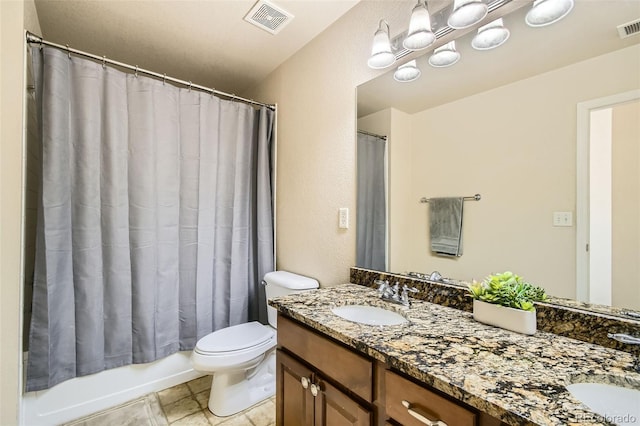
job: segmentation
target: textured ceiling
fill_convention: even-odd
[[[231,93],[240,94],[260,81],[303,46],[334,22],[356,4],[359,0],[272,0],[274,4],[294,15],[294,19],[277,34],[273,35],[244,21],[244,17],[254,4],[256,0],[173,0],[169,1],[129,0],[35,0],[44,39],[78,49],[181,79]]]
[[[408,83],[399,83],[393,80],[393,70],[358,87],[358,117],[391,107],[410,113],[414,113],[554,69],[635,44],[640,43],[640,33],[625,39],[619,39],[616,26],[640,18],[640,0],[576,0],[574,10],[562,20],[547,27],[537,28],[528,27],[523,20],[531,2],[520,0],[513,0],[525,3],[522,7],[504,18],[504,25],[510,29],[511,35],[504,45],[489,51],[477,51],[470,47],[473,32],[459,38],[456,43],[462,58],[458,63],[448,68],[432,68],[427,62],[430,52],[417,59],[417,65],[423,73],[418,80]],[[638,74],[638,84],[640,88],[640,68]]]

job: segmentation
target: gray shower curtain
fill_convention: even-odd
[[[26,390],[30,391],[48,388],[67,379],[133,363],[147,363],[180,350],[191,350],[198,339],[216,329],[259,318],[259,283],[264,273],[273,270],[273,230],[271,172],[274,112],[266,108],[259,109],[111,68],[52,48],[32,48],[42,156],[42,175],[36,250],[36,262]]]
[[[382,271],[386,271],[386,168],[385,164],[386,142],[384,138],[358,132],[357,139],[357,213],[356,242],[356,265],[360,267]]]

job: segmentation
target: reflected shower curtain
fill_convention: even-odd
[[[273,230],[270,156],[274,113],[266,108],[260,109],[130,74],[50,48],[32,48],[42,156],[42,174],[27,379],[27,391],[46,389],[67,379],[133,363],[147,363],[181,350],[191,350],[198,339],[216,329],[258,318],[258,285],[264,273],[273,270]]]
[[[356,265],[360,267],[382,271],[386,271],[386,190],[385,163],[386,139],[362,133],[358,133],[357,138],[357,223],[356,236],[357,242]]]

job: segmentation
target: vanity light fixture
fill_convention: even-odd
[[[393,76],[394,80],[401,82],[410,82],[415,80],[420,77],[421,73],[416,64],[416,60],[412,60],[398,67]]]
[[[412,11],[408,33],[403,42],[403,47],[409,50],[415,51],[424,49],[431,45],[435,41],[436,37],[432,30],[431,23],[431,19],[425,0],[418,0]]]
[[[460,29],[467,28],[479,22],[487,16],[488,12],[488,4],[480,0],[454,0],[453,9],[452,13],[449,16],[447,22],[448,26],[454,29]]]
[[[367,62],[369,67],[375,69],[381,69],[392,65],[396,59],[394,54],[391,49],[391,43],[389,33],[389,25],[383,18],[379,23],[379,27],[375,33],[373,42],[371,55]]]
[[[487,50],[495,48],[506,42],[510,35],[510,33],[508,29],[504,27],[502,18],[499,18],[486,25],[483,26],[478,29],[478,33],[473,38],[471,43],[472,47],[478,50]]]
[[[526,15],[525,22],[532,27],[540,27],[552,24],[564,18],[574,7],[574,0],[535,0],[531,9]]]
[[[428,0],[417,0],[411,14],[409,29],[391,39],[389,24],[382,18],[375,33],[370,57],[367,62],[369,67],[375,69],[383,69],[391,66],[414,51],[425,49],[434,44],[439,38],[448,37],[449,42],[434,49],[428,61],[432,67],[448,67],[458,62],[461,54],[455,49],[456,30],[467,29],[458,33],[478,30],[470,43],[475,50],[488,50],[498,47],[507,41],[510,36],[510,31],[504,27],[502,17],[487,24],[483,22],[490,11],[493,16],[505,16],[502,12],[496,14],[496,10],[516,0],[453,0],[453,5],[437,11],[432,16],[429,12],[427,5]],[[525,21],[529,26],[536,27],[549,25],[563,18],[573,9],[575,0],[533,0],[533,5],[526,15]],[[408,82],[417,79],[421,73],[413,59],[399,67],[394,74],[394,79],[400,82]]]
[[[458,62],[461,56],[459,52],[455,48],[455,40],[435,49],[433,53],[430,57],[428,61],[431,66],[436,67],[447,67],[452,65]]]

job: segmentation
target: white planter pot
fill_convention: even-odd
[[[536,332],[536,311],[526,311],[489,303],[474,299],[473,302],[473,317],[476,321],[524,334],[531,335]]]

